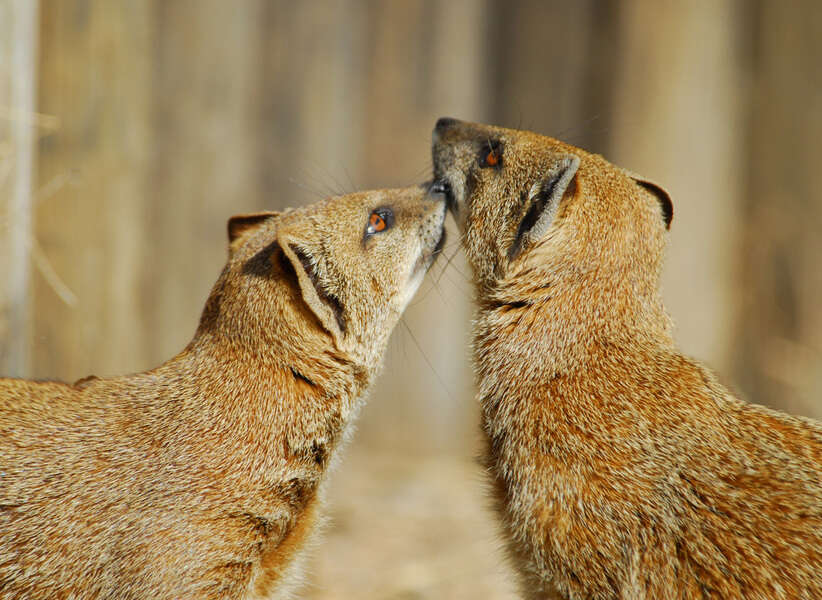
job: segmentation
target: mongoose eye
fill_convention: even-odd
[[[497,168],[501,166],[502,162],[502,145],[498,142],[491,142],[489,141],[481,150],[479,158],[479,164],[481,168],[495,167]]]
[[[372,233],[381,231],[385,229],[386,225],[385,221],[380,215],[376,213],[372,213],[369,220],[369,231]]]
[[[366,231],[366,235],[372,235],[384,231],[392,226],[394,218],[391,209],[387,208],[377,208],[370,214]]]

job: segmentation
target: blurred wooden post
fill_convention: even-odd
[[[23,376],[29,373],[31,348],[30,331],[30,319],[32,227],[32,188],[35,123],[35,98],[38,2],[34,0],[3,0],[0,4],[0,281],[0,375]]]
[[[142,200],[149,230],[142,239],[147,270],[141,287],[149,355],[158,363],[184,348],[195,332],[206,298],[227,258],[226,221],[232,214],[249,211],[260,206],[260,177],[256,159],[261,131],[269,125],[260,121],[258,108],[261,37],[269,34],[261,20],[263,3],[259,0],[237,3],[212,0],[193,2],[169,2],[157,1],[153,19],[156,26],[151,77],[153,142],[149,197]]]
[[[617,4],[612,0],[579,0],[575,2],[547,2],[540,0],[521,0],[509,3],[498,2],[488,5],[494,13],[491,32],[482,39],[495,75],[487,92],[500,125],[531,130],[558,138],[591,151],[601,152],[606,137],[600,134],[609,128],[611,91],[616,74],[612,63],[614,39],[617,28]]]
[[[146,352],[145,307],[142,282],[147,267],[143,259],[144,241],[153,239],[144,219],[145,203],[154,199],[147,193],[148,165],[152,153],[149,123],[153,108],[150,100],[153,44],[151,6],[148,2],[57,0],[43,0],[38,71],[40,111],[59,118],[60,129],[41,139],[38,149],[38,182],[50,193],[38,201],[34,214],[39,245],[38,268],[50,276],[34,279],[33,376],[73,380],[92,372],[105,375],[152,366]]]
[[[755,2],[752,62],[753,76],[750,92],[753,102],[750,115],[749,168],[745,199],[740,215],[744,235],[740,255],[743,286],[741,316],[738,322],[735,374],[743,390],[752,400],[816,418],[822,418],[822,265],[822,93],[822,4],[816,0],[796,0],[788,8],[777,2]]]
[[[624,4],[620,22],[622,46],[617,79],[611,148],[607,155],[615,163],[657,181],[670,192],[675,207],[663,283],[666,306],[676,322],[676,336],[685,352],[697,356],[721,371],[727,371],[738,289],[734,282],[738,221],[741,199],[744,155],[740,90],[743,84],[740,45],[743,7],[734,1],[713,2],[665,3],[643,0]]]

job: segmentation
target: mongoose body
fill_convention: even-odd
[[[429,197],[422,188],[356,193],[289,212],[238,216],[229,221],[230,257],[208,300],[195,337],[182,353],[151,371],[122,377],[85,379],[73,384],[0,379],[0,599],[209,599],[265,598],[283,595],[303,549],[316,527],[322,479],[378,368],[391,331],[442,245],[445,201]]]
[[[601,599],[822,599],[822,424],[737,400],[719,384],[710,371],[677,351],[657,287],[667,230],[674,212],[669,196],[659,187],[578,148],[532,133],[441,118],[433,133],[434,186],[448,194],[476,285],[478,306],[473,342],[488,466],[511,557],[521,574],[523,594],[528,598]]]

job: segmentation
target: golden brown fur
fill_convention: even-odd
[[[353,194],[289,212],[239,216],[229,221],[230,257],[210,296],[194,339],[182,353],[152,371],[122,377],[85,379],[75,384],[0,379],[0,599],[116,598],[120,599],[261,598],[283,592],[294,563],[316,526],[320,483],[378,368],[390,333],[437,252],[442,239],[444,203],[415,188]],[[372,209],[392,206],[396,223],[382,232],[364,236]]]
[[[474,332],[474,349],[488,462],[511,555],[521,575],[526,598],[611,599],[811,599],[822,598],[822,424],[742,402],[725,390],[705,367],[677,352],[657,287],[667,228],[672,214],[670,199],[662,189],[579,149],[534,133],[441,119],[435,128],[433,150],[435,185],[448,193],[477,285],[478,312]]]

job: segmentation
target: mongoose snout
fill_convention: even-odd
[[[113,378],[84,378],[75,385],[0,378],[0,598],[42,600],[56,598],[246,599],[286,593],[319,517],[324,476],[378,370],[390,334],[434,259],[443,234],[445,200],[420,187],[355,193],[294,210],[234,216],[228,223],[229,258],[207,301],[194,339],[180,354],[149,372]]]
[[[455,119],[447,117],[443,117],[438,120],[432,133],[432,149],[434,172],[434,177],[431,187],[431,191],[444,195],[448,208],[453,214],[455,218],[459,219],[459,208],[466,200],[465,188],[467,172],[454,168],[458,161],[457,155],[466,152],[458,152],[456,146],[446,142],[454,138],[454,130],[467,125]]]
[[[473,345],[486,446],[485,458],[511,556],[520,573],[525,598],[657,599],[747,598],[822,599],[822,424],[736,400],[705,367],[678,352],[658,288],[666,235],[674,214],[671,199],[661,187],[583,150],[535,133],[441,118],[435,126],[432,147],[435,187],[452,196],[448,206],[454,213],[478,293]]]

